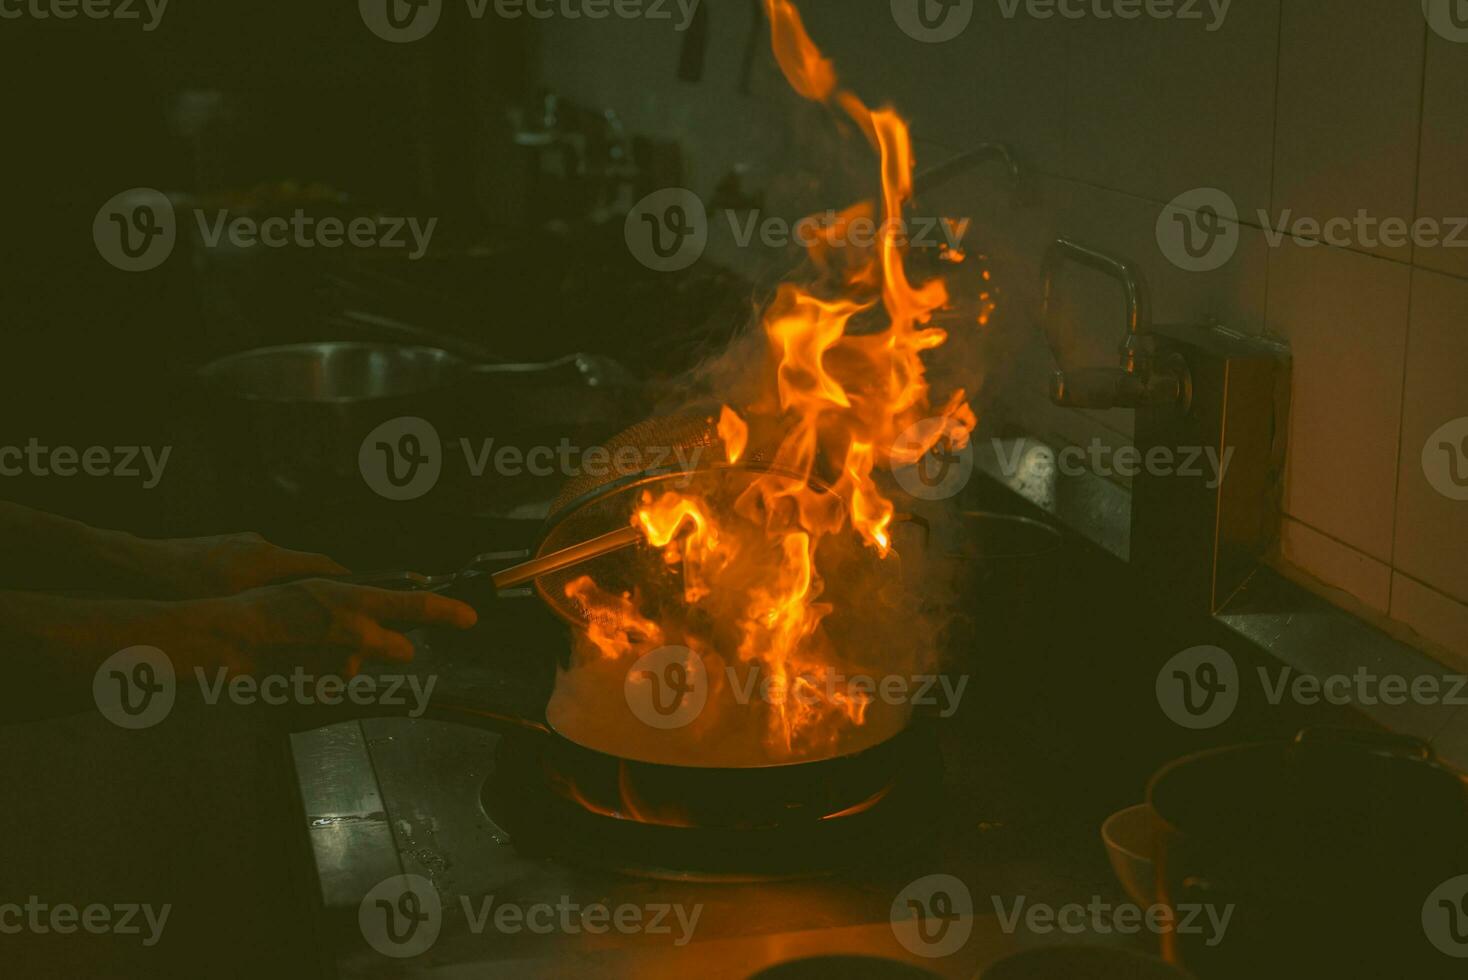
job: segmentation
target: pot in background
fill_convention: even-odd
[[[1432,945],[1424,919],[1428,899],[1441,885],[1468,870],[1468,782],[1436,761],[1424,742],[1371,732],[1307,730],[1293,740],[1240,745],[1197,753],[1173,762],[1154,776],[1147,795],[1156,823],[1154,843],[1159,901],[1173,907],[1205,905],[1234,910],[1224,936],[1211,944],[1204,935],[1175,932],[1163,936],[1164,955],[1206,980],[1217,978],[1398,977],[1416,980],[1463,975],[1464,964]]]
[[[1080,946],[1058,946],[1026,950],[1000,960],[980,975],[980,980],[1188,980],[1190,975],[1160,960],[1128,951],[1104,947]]]
[[[544,364],[478,364],[439,348],[381,343],[321,342],[260,348],[229,355],[200,368],[197,376],[209,399],[211,416],[220,422],[216,439],[227,469],[248,484],[258,483],[289,495],[319,494],[330,497],[364,490],[357,457],[364,438],[385,421],[403,417],[426,418],[446,440],[452,435],[497,436],[501,444],[513,439],[521,445],[555,444],[561,437],[577,438],[575,418],[604,419],[616,416],[615,401],[632,383],[629,374],[612,360],[579,353]],[[490,429],[507,421],[512,425],[544,428],[533,433]]]
[[[1153,832],[1152,810],[1148,804],[1140,804],[1114,813],[1103,823],[1101,834],[1113,870],[1128,896],[1141,907],[1148,908],[1156,902],[1155,866],[1151,856]]]

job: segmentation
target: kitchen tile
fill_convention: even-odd
[[[1460,771],[1468,771],[1468,708],[1460,708],[1453,717],[1449,725],[1431,741],[1438,758]]]
[[[1397,572],[1393,576],[1390,614],[1393,618],[1405,624],[1451,658],[1456,669],[1468,669],[1468,605],[1458,601]]]
[[[1468,172],[1468,118],[1464,109],[1464,94],[1468,89],[1468,44],[1456,43],[1429,32],[1427,45],[1418,205],[1418,216],[1448,221],[1468,219],[1468,182],[1463,178]],[[1414,262],[1419,266],[1468,277],[1468,233],[1458,233],[1462,247],[1417,247]]]
[[[1066,25],[1068,40],[1065,151],[1063,177],[1140,197],[1157,196],[1161,171],[1159,144],[1165,140],[1166,122],[1163,99],[1163,48],[1178,26],[1147,18],[1131,21],[1090,17]]]
[[[1257,211],[1269,208],[1273,167],[1277,60],[1282,0],[1255,0],[1249,3],[1234,3],[1216,31],[1198,22],[1173,22],[1161,40],[1160,59],[1159,115],[1162,125],[1150,135],[1150,150],[1158,159],[1157,185],[1148,196],[1164,203],[1193,188],[1216,187],[1230,195],[1246,223],[1257,223]]]
[[[1293,385],[1284,512],[1379,560],[1390,562],[1410,282],[1409,267],[1348,251],[1321,246],[1310,248],[1286,247],[1270,252],[1268,322],[1271,332],[1289,342],[1293,353]]]
[[[1457,442],[1468,433],[1468,421],[1463,422],[1463,433],[1450,441],[1441,438],[1442,427],[1458,419],[1468,419],[1468,281],[1420,270],[1414,273],[1410,332],[1408,336],[1400,466],[1396,506],[1396,535],[1394,565],[1405,573],[1461,601],[1468,601],[1468,500],[1448,496],[1437,487],[1468,480],[1468,461],[1459,448],[1450,459],[1441,442]],[[1454,496],[1468,496],[1468,489]]]
[[[1286,562],[1332,588],[1341,590],[1374,611],[1386,614],[1389,608],[1392,572],[1388,566],[1297,521],[1285,517],[1281,526],[1281,556]]]
[[[1011,142],[1033,164],[1052,171],[1057,166],[1061,152],[1065,61],[1063,23],[1025,16],[1022,5],[1015,17],[1005,17],[1002,5],[986,0],[976,0],[970,22],[956,37],[935,44],[917,40],[902,31],[886,2],[864,5],[862,15],[853,14],[858,5],[844,3],[803,5],[802,12],[811,35],[834,61],[843,81],[872,106],[890,102],[913,124],[915,134],[925,139],[943,140],[961,149],[984,139]]]
[[[1413,220],[1425,29],[1421,4],[1412,0],[1351,0],[1347,17],[1339,0],[1284,0],[1279,55],[1279,86],[1273,206],[1276,220],[1288,208],[1296,219],[1307,217],[1321,221],[1355,217],[1360,209],[1379,219]],[[1409,262],[1410,248],[1378,245],[1356,249]]]

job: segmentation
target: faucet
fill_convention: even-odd
[[[1026,168],[1017,152],[1007,143],[986,141],[954,156],[917,176],[913,185],[915,195],[920,195],[934,189],[988,161],[994,160],[1003,164],[1011,179],[1015,202],[1023,204],[1030,203],[1030,188]]]
[[[1120,282],[1125,295],[1125,333],[1119,349],[1119,366],[1056,371],[1051,380],[1050,397],[1055,404],[1069,408],[1094,409],[1160,407],[1186,412],[1192,400],[1192,380],[1185,360],[1175,353],[1159,356],[1151,318],[1149,293],[1145,279],[1135,264],[1066,238],[1057,239],[1047,251],[1042,270],[1040,322],[1046,328],[1053,309],[1056,280],[1065,262],[1073,262],[1100,272]]]

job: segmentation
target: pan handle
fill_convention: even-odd
[[[1433,748],[1428,742],[1413,736],[1340,726],[1315,726],[1302,729],[1293,737],[1292,747],[1295,752],[1308,751],[1318,748],[1339,748],[1354,749],[1374,755],[1431,762],[1436,758]]]

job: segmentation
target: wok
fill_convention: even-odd
[[[1436,889],[1468,870],[1468,781],[1435,761],[1428,745],[1414,739],[1363,731],[1310,729],[1289,740],[1231,746],[1194,754],[1170,764],[1153,777],[1147,794],[1155,825],[1153,844],[1159,900],[1175,908],[1187,904],[1233,907],[1232,922],[1223,940],[1210,944],[1197,934],[1167,933],[1162,940],[1167,958],[1204,978],[1411,977],[1415,980],[1461,975],[1462,963],[1433,946],[1430,916],[1442,914],[1431,902]]]

